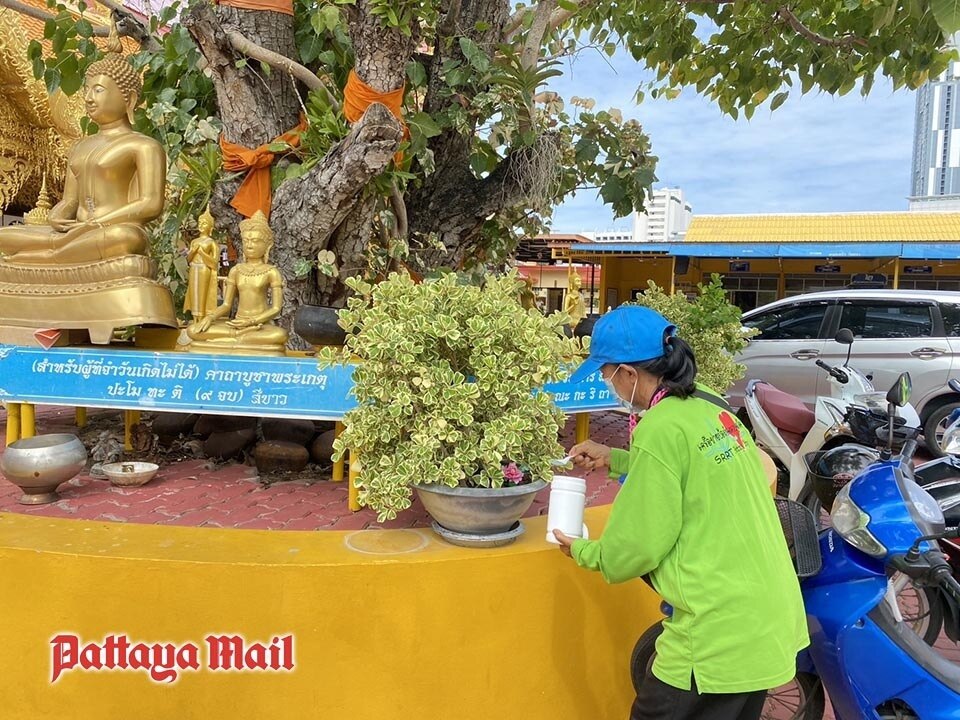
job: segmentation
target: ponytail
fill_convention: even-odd
[[[692,395],[696,389],[695,380],[697,373],[697,363],[691,347],[682,339],[674,335],[668,335],[664,341],[665,354],[657,359],[631,364],[634,368],[659,378],[661,387],[667,390],[670,395],[683,399]]]

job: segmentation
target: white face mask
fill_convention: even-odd
[[[612,375],[608,378],[604,377],[603,379],[608,389],[612,396],[616,397],[621,406],[628,412],[632,414],[637,414],[645,410],[634,404],[635,396],[639,377],[635,377],[633,388],[631,394],[630,400],[624,400],[617,391],[613,383],[613,379],[620,367],[619,365]]]

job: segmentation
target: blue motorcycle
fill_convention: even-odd
[[[898,458],[892,456],[895,409],[908,402],[912,385],[905,372],[887,395],[890,420],[887,445],[878,459],[853,446],[832,458],[841,464],[828,467],[821,452],[809,459],[810,478],[825,507],[831,507],[832,527],[819,533],[811,511],[797,503],[777,498],[780,518],[801,584],[812,644],[798,656],[797,678],[791,686],[770,691],[764,717],[817,720],[823,716],[825,688],[838,720],[960,720],[960,667],[949,662],[921,639],[901,618],[889,576],[898,571],[920,586],[937,588],[949,599],[954,617],[960,601],[960,587],[936,541],[959,536],[957,528],[947,529],[939,503],[915,481],[912,458],[917,446],[915,437],[906,441]],[[654,625],[638,642],[631,661],[634,684],[638,688],[655,653],[654,642],[661,629]],[[857,456],[867,461],[857,467]]]

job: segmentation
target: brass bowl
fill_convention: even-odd
[[[157,464],[146,462],[118,462],[106,464],[101,466],[102,471],[114,486],[125,487],[137,487],[145,484],[157,474],[159,468]]]
[[[84,469],[87,461],[87,452],[80,440],[74,434],[57,434],[41,435],[16,441],[10,444],[0,458],[0,472],[6,479],[20,487],[24,493],[18,501],[22,504],[30,505],[50,503],[58,499],[57,486],[74,477]]]

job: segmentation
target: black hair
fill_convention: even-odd
[[[696,389],[695,380],[697,373],[697,362],[691,347],[682,339],[674,335],[668,335],[664,341],[665,354],[659,358],[652,360],[629,364],[634,368],[660,378],[660,386],[668,391],[669,395],[684,399],[692,395]]]

